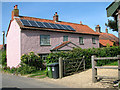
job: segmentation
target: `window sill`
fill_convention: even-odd
[[[50,45],[39,45],[42,46],[52,46]]]
[[[83,44],[85,43],[81,44],[79,45],[85,45]]]

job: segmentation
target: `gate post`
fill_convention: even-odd
[[[63,76],[63,60],[61,56],[59,59],[59,78],[62,78]]]
[[[85,72],[85,56],[83,56],[83,60],[84,70]]]
[[[97,68],[95,68],[96,64],[96,61],[93,59],[97,56],[93,55],[91,58],[92,62],[92,81],[93,83],[97,82],[97,76],[96,78],[97,72]]]
[[[118,80],[120,80],[120,55],[117,55],[118,59]]]

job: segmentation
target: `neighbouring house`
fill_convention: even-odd
[[[3,48],[3,45],[0,45],[0,50],[4,49]],[[5,45],[5,50],[6,48],[6,43]]]
[[[106,27],[105,33],[101,32],[101,28],[98,24],[95,28],[97,33],[98,32],[100,34],[99,38],[99,42],[100,46],[99,44],[100,47],[113,46],[118,46],[119,40],[117,39],[119,38],[114,35],[109,33],[108,34],[108,29]]]
[[[3,48],[3,45],[0,45],[0,50],[4,49]]]
[[[21,61],[20,59],[22,55],[32,51],[39,54],[41,57],[45,58],[49,53],[59,51],[66,51],[71,50],[76,47],[85,48],[99,48],[99,33],[96,32],[88,26],[81,23],[80,21],[80,24],[73,23],[61,21],[59,21],[59,17],[57,13],[57,11],[54,15],[52,20],[37,18],[24,16],[20,16],[19,14],[19,10],[15,4],[14,9],[12,12],[12,17],[10,21],[6,37],[7,37],[7,66],[12,67],[16,67]]]
[[[106,8],[107,12],[107,17],[114,17],[114,19],[116,22],[118,28],[118,32],[119,42],[118,40],[119,44],[120,47],[120,0],[114,0],[114,2],[113,2]]]

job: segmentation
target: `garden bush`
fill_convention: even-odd
[[[59,57],[66,58],[72,58],[70,59],[78,58],[84,56],[85,56],[86,68],[91,68],[91,57],[92,55],[96,55],[96,57],[114,57],[120,54],[120,47],[118,46],[114,46],[112,47],[95,48],[91,48],[87,49],[75,48],[71,51],[62,52],[52,53],[49,54],[46,60],[47,64],[49,63],[58,62],[59,58]],[[98,61],[97,65],[104,65],[109,63],[114,61],[112,60],[105,60],[101,61]]]
[[[43,62],[41,58],[40,60],[40,56],[35,54],[34,52],[30,52],[30,53],[22,55],[21,57],[21,61],[20,66],[19,64],[16,68],[14,67],[10,68],[6,66],[3,67],[3,70],[8,72],[16,74],[20,74],[24,75],[25,74],[29,74],[42,69],[43,65]]]
[[[43,66],[43,61],[41,58],[40,60],[40,56],[35,54],[34,52],[30,52],[30,53],[22,55],[21,58],[21,62],[17,69],[16,70],[17,75],[18,73],[23,74],[29,74],[38,70],[41,70]]]
[[[5,51],[1,51],[2,55],[2,65],[5,66],[6,66],[7,62],[6,64],[6,49]]]
[[[31,67],[36,67],[34,68],[39,69],[43,67],[43,61],[40,57],[40,56],[35,54],[34,52],[29,52],[31,53],[25,54],[21,57],[21,65],[24,65],[25,64]]]

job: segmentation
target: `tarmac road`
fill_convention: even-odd
[[[2,74],[2,88],[68,88],[65,86],[54,84],[53,84],[46,82],[41,81],[36,79],[23,77],[13,75],[7,74]]]

